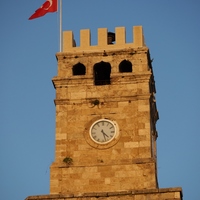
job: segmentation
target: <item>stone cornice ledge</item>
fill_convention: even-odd
[[[98,198],[101,197],[118,196],[134,195],[147,194],[145,195],[152,194],[162,193],[175,192],[179,192],[182,199],[182,188],[180,187],[176,187],[174,188],[165,188],[151,189],[133,190],[126,191],[112,192],[105,192],[93,193],[75,194],[67,194],[63,195],[57,194],[59,195],[54,194],[50,195],[46,195],[30,196],[25,199],[27,200],[63,200],[71,198],[77,198],[90,197],[94,197]]]

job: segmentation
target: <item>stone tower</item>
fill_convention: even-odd
[[[114,33],[108,32],[106,28],[102,28],[98,29],[98,45],[92,46],[90,42],[90,30],[80,30],[80,46],[76,47],[72,31],[65,31],[63,34],[63,52],[57,53],[56,55],[58,62],[58,72],[57,76],[53,78],[53,83],[56,90],[56,97],[55,99],[56,111],[55,159],[50,168],[50,195],[34,196],[29,197],[26,199],[72,199],[74,200],[82,198],[86,200],[93,200],[98,198],[110,200],[119,199],[145,200],[148,199],[182,199],[182,192],[181,188],[167,188],[161,189],[158,187],[157,172],[156,139],[157,139],[156,122],[158,119],[155,97],[156,90],[153,72],[149,50],[145,44],[142,27],[138,26],[133,27],[133,43],[126,43],[125,32],[125,27],[117,27]]]

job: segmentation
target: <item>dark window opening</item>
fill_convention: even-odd
[[[115,33],[111,32],[108,32],[108,44],[111,45],[109,44],[114,44],[115,40]]]
[[[84,65],[83,64],[79,62],[80,63],[75,64],[72,69],[73,71],[73,75],[85,75],[86,71],[86,69]]]
[[[93,70],[94,68],[94,79],[95,79],[94,81],[95,85],[106,85],[110,84],[110,79],[111,67],[110,63],[101,61],[101,62],[95,64]]]
[[[131,62],[127,60],[123,60],[119,65],[119,72],[132,72],[132,63]]]

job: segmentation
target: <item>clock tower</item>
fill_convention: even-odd
[[[63,34],[63,51],[56,54],[58,65],[58,74],[52,79],[56,92],[55,104],[56,111],[55,159],[50,168],[50,195],[46,195],[38,196],[39,199],[74,199],[83,198],[89,200],[93,200],[98,198],[110,200],[113,199],[130,199],[134,200],[147,199],[182,199],[182,192],[181,188],[167,188],[161,189],[158,187],[157,170],[156,141],[157,137],[156,122],[159,118],[156,104],[155,95],[156,91],[151,59],[148,47],[146,45],[144,39],[143,31],[141,26],[135,26],[133,29],[133,43],[126,43],[125,30],[124,26],[115,28],[115,33],[108,32],[107,28],[98,28],[98,45],[92,46],[90,42],[90,30],[80,30],[80,46],[76,46],[72,31],[65,31]],[[26,198],[30,200],[36,198],[33,196]]]

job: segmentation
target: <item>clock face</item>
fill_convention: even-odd
[[[95,122],[94,122],[90,128],[90,136],[93,141],[100,144],[104,144],[108,143],[114,139],[116,135],[116,124],[110,120],[105,119],[101,119]]]

